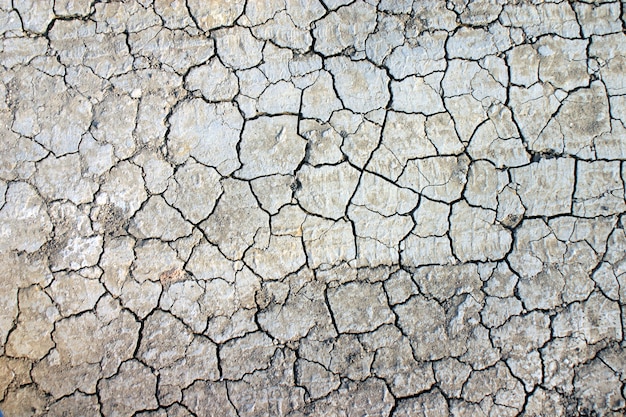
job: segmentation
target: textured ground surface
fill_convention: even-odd
[[[624,3],[464,1],[345,0],[143,0],[116,2],[57,0],[0,0],[0,407],[7,416],[242,416],[617,416],[625,413],[626,233],[626,24]]]

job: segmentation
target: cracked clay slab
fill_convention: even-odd
[[[0,410],[6,417],[359,416],[616,417],[626,415],[626,11],[624,1],[433,0],[0,0]]]

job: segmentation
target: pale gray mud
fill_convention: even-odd
[[[54,416],[154,417],[207,416],[622,416],[626,411],[626,200],[626,5],[621,1],[391,0],[0,0],[0,408],[7,417]]]

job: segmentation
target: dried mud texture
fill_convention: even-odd
[[[120,1],[0,0],[0,407],[7,417],[38,416],[168,417],[193,416],[623,416],[626,412],[626,20],[624,1],[428,0],[130,0]]]

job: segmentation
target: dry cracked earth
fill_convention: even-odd
[[[108,2],[80,0],[0,0],[0,407],[7,416],[199,416],[622,416],[626,411],[626,201],[626,5],[622,2],[335,0],[135,0]]]

